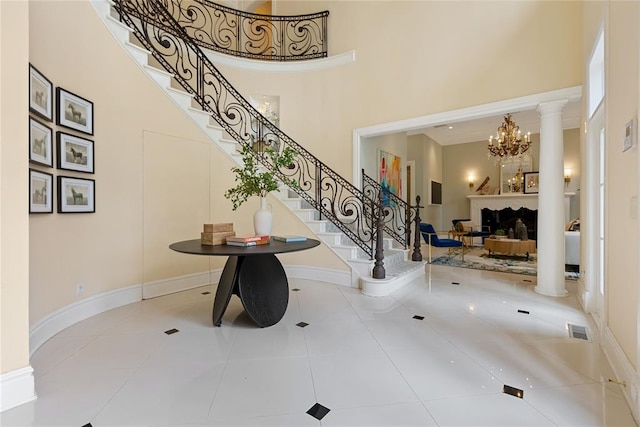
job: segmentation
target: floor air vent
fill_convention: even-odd
[[[588,334],[588,330],[587,327],[572,324],[568,324],[569,328],[569,334],[571,338],[577,339],[585,341],[590,341]]]

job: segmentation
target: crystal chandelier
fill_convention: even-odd
[[[511,114],[508,113],[504,118],[504,122],[497,128],[496,136],[490,136],[488,146],[488,158],[495,156],[497,161],[506,157],[521,157],[522,154],[527,151],[531,143],[530,132],[524,135],[524,142],[521,136],[521,132],[519,128],[511,118]]]

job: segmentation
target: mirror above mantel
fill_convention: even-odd
[[[531,153],[525,153],[518,157],[513,157],[502,159],[500,163],[500,194],[523,193],[524,181],[524,173],[533,171],[533,163]]]

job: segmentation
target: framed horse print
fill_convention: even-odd
[[[58,176],[58,213],[91,213],[95,212],[95,181],[91,179],[83,179],[66,176]]]
[[[53,130],[36,119],[29,117],[29,144],[30,148],[29,153],[29,161],[33,163],[39,164],[50,167],[53,167],[53,145],[52,141],[53,137]]]
[[[93,103],[60,87],[56,87],[56,96],[58,105],[56,119],[56,124],[88,134],[93,136]]]
[[[93,141],[75,136],[59,131],[57,134],[57,165],[58,169],[62,169],[88,173],[94,173],[94,145]]]
[[[53,120],[53,86],[51,82],[31,64],[29,64],[29,110],[49,122]]]
[[[48,173],[33,169],[29,169],[29,213],[53,213],[53,175]]]

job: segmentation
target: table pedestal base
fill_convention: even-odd
[[[220,326],[222,318],[233,293],[241,299],[244,309],[252,320],[260,327],[267,327],[276,324],[284,315],[287,309],[289,296],[288,283],[284,269],[275,255],[271,254],[263,254],[248,256],[229,256],[224,268],[216,293],[213,308],[212,320],[215,326]]]

